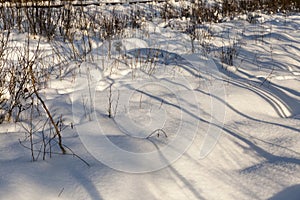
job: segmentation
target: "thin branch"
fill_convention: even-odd
[[[56,133],[55,137],[57,135],[59,140],[58,143],[61,150],[64,155],[66,152],[66,151],[62,144],[62,137],[58,127],[55,122],[50,112],[42,98],[40,96],[36,88],[35,76],[34,76],[32,68],[32,65],[29,66],[29,71],[31,76],[31,80],[34,92],[38,99],[41,103],[48,116],[51,123],[55,129]]]
[[[60,155],[69,155],[74,156],[80,160],[84,163],[89,167],[90,167],[90,164],[82,158],[73,152],[70,148],[65,145],[64,146],[69,150],[70,150],[71,153],[66,153],[65,151],[65,153],[45,151],[45,153]],[[21,146],[25,148],[30,150],[30,148],[24,145],[20,139],[19,138],[19,142]],[[37,152],[41,153],[41,150],[34,150],[32,151]]]
[[[146,139],[150,138],[151,136],[157,132],[158,137],[159,135],[159,133],[162,132],[166,138],[167,136],[166,132],[162,129],[157,129],[155,130],[146,137]]]

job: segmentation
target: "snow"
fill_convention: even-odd
[[[66,127],[63,131],[63,142],[91,166],[86,165],[74,156],[66,155],[52,155],[51,159],[30,162],[30,152],[18,143],[24,138],[25,132],[20,124],[6,123],[0,124],[0,199],[116,199],[120,200],[153,199],[299,199],[300,167],[300,92],[299,41],[300,16],[298,12],[290,16],[260,14],[256,19],[255,24],[247,22],[244,17],[216,24],[207,24],[199,29],[210,35],[211,39],[205,38],[210,44],[209,49],[204,50],[202,44],[196,44],[196,53],[192,53],[190,39],[184,32],[168,27],[168,24],[158,19],[143,24],[143,30],[136,31],[131,37],[122,39],[111,39],[111,58],[108,58],[110,42],[93,41],[92,50],[87,57],[94,57],[79,64],[76,60],[61,68],[62,77],[57,70],[41,93],[50,109],[57,115],[63,114]],[[233,58],[233,66],[220,62],[221,52],[225,48],[235,47],[239,55]],[[55,64],[60,62],[59,58],[51,58],[51,44],[46,40],[42,40],[40,45],[44,48],[43,55]],[[13,33],[13,46],[22,44],[27,36],[26,34]],[[108,118],[109,100],[111,94],[113,118]],[[179,20],[169,24],[183,26],[184,20]],[[146,29],[147,36],[143,35]]]

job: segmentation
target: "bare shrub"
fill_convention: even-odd
[[[227,46],[223,46],[221,52],[220,58],[221,62],[230,66],[233,66],[234,64],[234,59],[237,58],[240,50],[241,46],[238,42],[234,42],[232,43],[231,43]]]

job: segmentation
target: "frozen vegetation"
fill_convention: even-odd
[[[61,1],[2,2],[0,10],[0,199],[10,200],[67,199],[119,200],[160,199],[172,200],[187,199],[245,199],[298,200],[300,196],[300,18],[298,1],[209,1],[193,3],[179,0],[166,2],[109,4],[90,1],[65,2]]]

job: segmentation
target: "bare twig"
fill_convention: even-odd
[[[29,68],[29,72],[31,76],[31,80],[34,92],[36,96],[41,103],[44,109],[48,116],[51,123],[55,129],[56,133],[57,137],[58,136],[59,141],[58,143],[61,150],[64,155],[66,152],[66,151],[62,144],[62,137],[58,127],[55,122],[48,108],[43,100],[40,96],[37,90],[36,86],[36,82],[32,67],[32,65],[30,65]]]
[[[70,148],[65,145],[63,146],[68,149],[68,151],[69,149],[71,153],[67,153],[66,152],[64,153],[50,151],[52,152],[49,151],[44,152],[46,153],[60,155],[69,155],[74,156],[83,162],[89,167],[90,167],[90,164],[82,158],[73,152]],[[21,144],[24,148],[29,149],[31,148],[26,146],[21,142],[23,141],[19,140],[20,146]],[[35,152],[40,152],[40,150],[32,150]]]
[[[166,138],[167,136],[166,132],[162,129],[157,129],[155,130],[146,137],[146,139],[150,138],[153,134],[157,133],[158,138],[159,136],[160,135],[158,134],[163,133]]]

